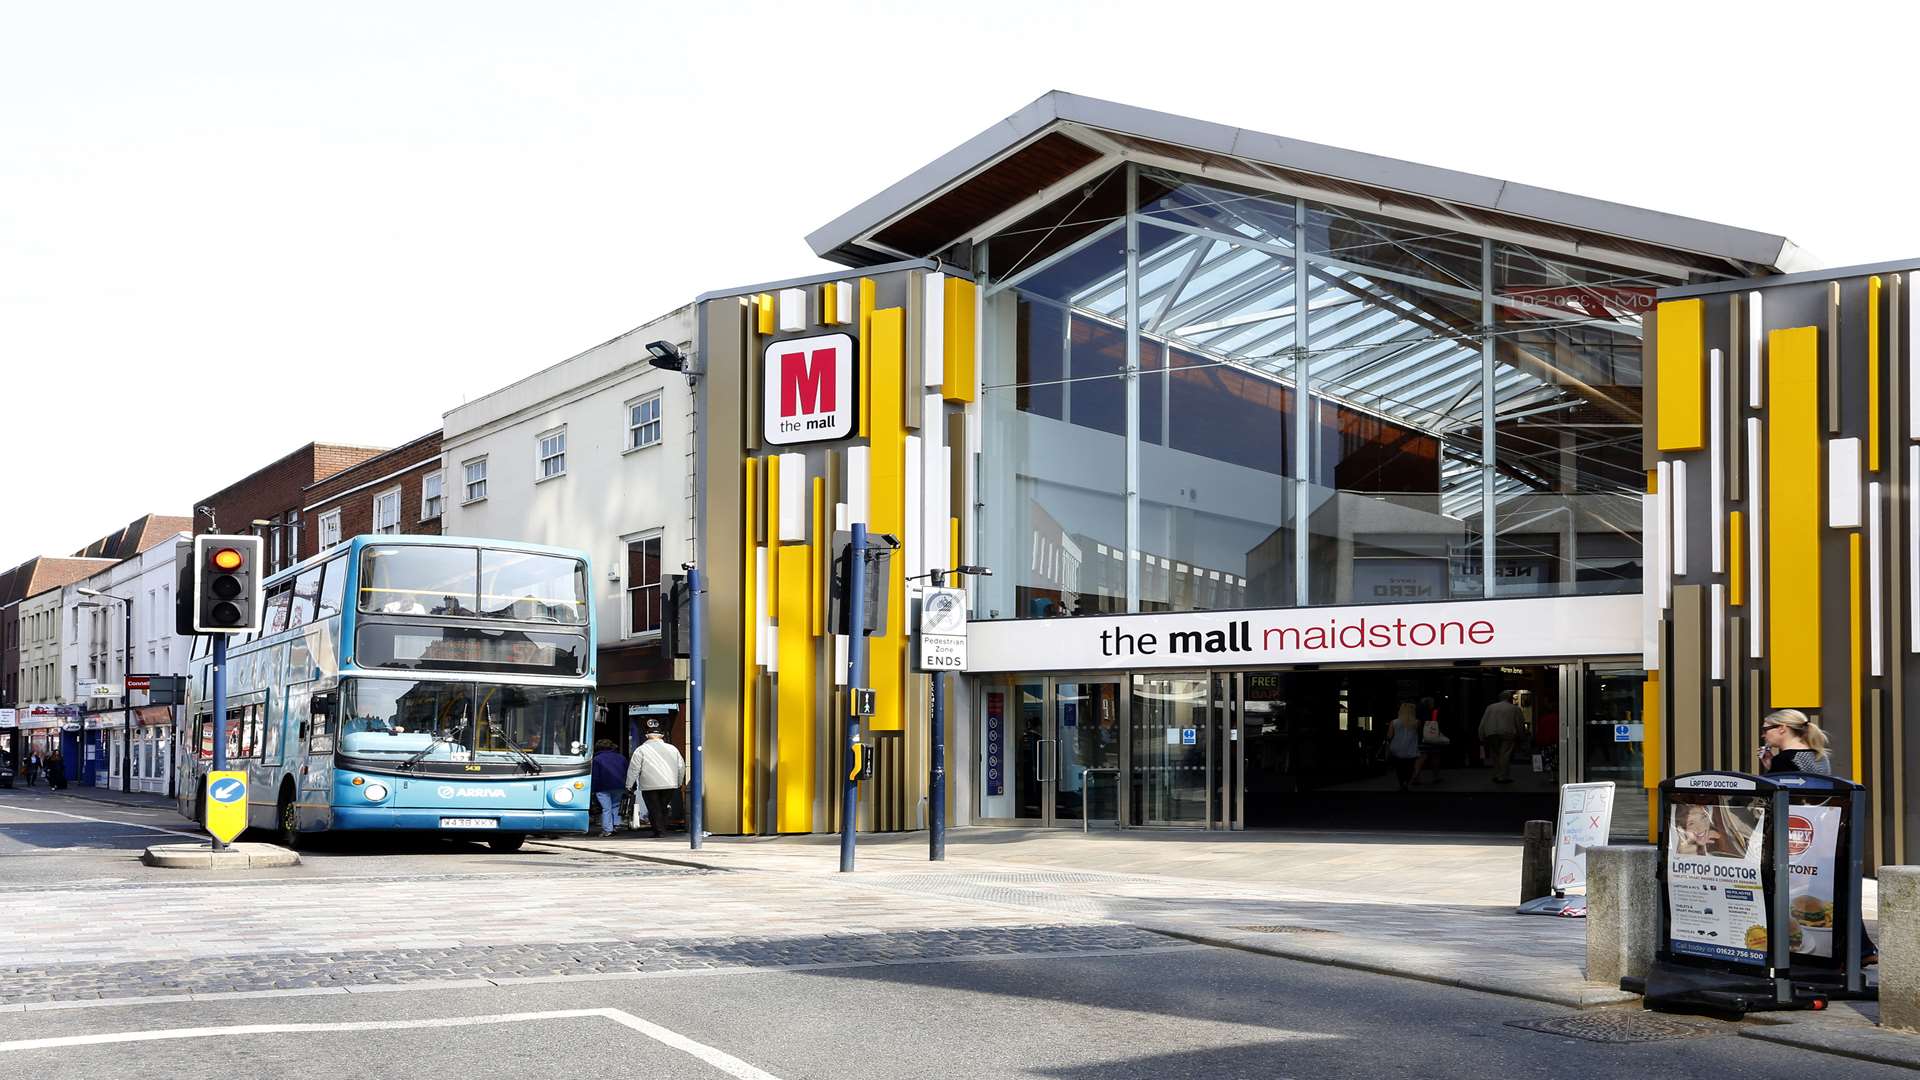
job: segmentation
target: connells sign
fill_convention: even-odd
[[[1246,666],[1281,664],[1621,656],[1637,655],[1642,649],[1638,594],[1612,596],[1523,598],[1509,600],[1091,617],[1064,619],[977,622],[970,625],[970,672]]]

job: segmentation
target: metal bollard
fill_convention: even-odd
[[[1644,978],[1657,948],[1658,922],[1657,847],[1650,845],[1611,845],[1587,849],[1587,980],[1616,987],[1624,977]]]
[[[1525,822],[1519,903],[1524,904],[1531,900],[1551,894],[1555,831],[1553,821],[1533,820]]]
[[[1879,974],[1880,1023],[1884,1027],[1908,1031],[1920,1031],[1920,866],[1882,866],[1877,873],[1879,896],[1879,919],[1877,941],[1880,953]]]

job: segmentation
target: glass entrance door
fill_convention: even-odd
[[[1132,824],[1152,826],[1206,827],[1208,820],[1211,678],[1204,673],[1181,674],[1134,674],[1131,687],[1131,744],[1128,771]]]
[[[1240,676],[1233,673],[1215,673],[1212,677],[1212,693],[1209,734],[1211,739],[1208,822],[1208,829],[1236,830],[1244,828],[1242,775],[1243,769],[1243,744],[1241,739]]]
[[[1119,680],[1077,681],[1055,680],[1053,688],[1055,735],[1058,759],[1051,824],[1078,825],[1084,813],[1089,823],[1118,822],[1118,792],[1122,759],[1121,688]]]
[[[981,716],[980,819],[999,823],[1079,827],[1084,813],[1090,823],[1113,823],[1120,819],[1120,789],[1126,702],[1120,678],[1032,677],[983,687]]]

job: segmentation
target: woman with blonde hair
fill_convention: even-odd
[[[1761,755],[1761,769],[1767,773],[1795,772],[1830,775],[1828,740],[1817,720],[1797,709],[1786,708],[1772,711],[1762,720],[1761,731],[1764,744]]]
[[[1421,745],[1421,725],[1412,702],[1399,703],[1398,713],[1389,728],[1388,754],[1392,761],[1400,791],[1407,791],[1417,778],[1420,765],[1424,756]]]

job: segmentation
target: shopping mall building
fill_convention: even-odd
[[[952,822],[1191,827],[1511,828],[1549,813],[1561,782],[1617,780],[1619,834],[1645,833],[1646,786],[1677,765],[1727,764],[1753,733],[1710,702],[1741,676],[1692,667],[1681,702],[1661,670],[1706,656],[1719,564],[1671,565],[1672,506],[1706,507],[1706,463],[1687,495],[1656,490],[1674,452],[1648,438],[1662,290],[1721,298],[1798,268],[1782,237],[1053,92],[823,226],[808,242],[845,271],[703,295],[696,324],[697,558],[707,578],[704,639],[708,824],[717,833],[836,830],[848,639],[832,633],[827,601],[832,536],[855,522],[896,538],[886,634],[869,639],[876,773],[861,788],[862,829],[917,829],[927,820],[929,680],[912,667],[909,580],[930,570],[974,563],[968,671],[953,680],[947,740]],[[1489,703],[1520,689],[1530,721],[1503,779],[1479,751],[1478,726]],[[1698,370],[1683,363],[1662,404],[1683,408],[1689,371],[1708,400],[1706,348],[1733,356],[1739,319],[1696,299]],[[1402,792],[1386,756],[1387,725],[1405,708],[1438,735],[1411,790]]]

